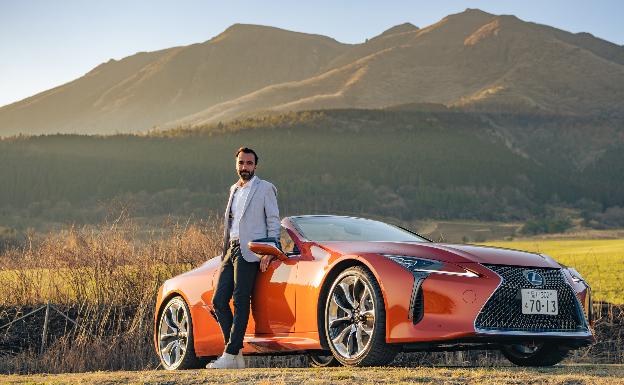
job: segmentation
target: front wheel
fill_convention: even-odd
[[[157,336],[158,340],[158,352],[160,360],[164,368],[168,370],[196,368],[202,367],[205,361],[195,356],[192,328],[192,322],[190,310],[182,297],[177,296],[170,299],[166,304],[162,310],[158,324]]]
[[[373,274],[365,268],[358,266],[347,269],[337,276],[329,291],[326,301],[324,323],[327,341],[333,355],[337,361],[346,366],[375,366],[387,364],[396,356],[396,350],[385,342],[385,306],[380,288]]]
[[[506,345],[501,350],[504,356],[513,363],[519,366],[552,366],[562,361],[569,354],[569,349],[562,347],[557,344],[547,343],[542,342],[540,343],[529,342],[529,343]]]

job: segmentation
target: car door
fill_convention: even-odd
[[[287,233],[282,232],[282,241],[284,245],[284,250],[290,258],[286,261],[282,261],[276,258],[271,262],[266,272],[259,272],[256,278],[255,286],[252,296],[252,311],[253,323],[250,322],[247,330],[247,334],[273,334],[295,332],[296,292],[294,284],[297,274],[297,265],[301,255],[293,252],[292,243]]]

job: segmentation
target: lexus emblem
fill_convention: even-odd
[[[542,275],[535,271],[527,270],[525,272],[524,270],[524,275],[528,282],[535,286],[540,286],[544,285],[544,279]]]

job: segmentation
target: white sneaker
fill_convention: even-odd
[[[238,367],[237,359],[235,358],[238,356],[224,352],[218,359],[213,362],[209,363],[206,368],[213,369],[237,369]]]
[[[239,369],[244,369],[245,367],[245,362],[242,353],[242,348],[236,356],[236,361],[238,370]]]

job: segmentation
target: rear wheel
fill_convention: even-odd
[[[371,366],[388,364],[396,354],[396,350],[385,342],[385,306],[380,288],[373,274],[365,268],[357,266],[347,269],[336,277],[329,291],[326,302],[324,319],[327,342],[335,359],[342,364],[349,366]]]
[[[198,358],[195,354],[191,314],[189,309],[182,297],[177,296],[170,299],[163,308],[158,324],[158,352],[160,360],[164,368],[168,370],[181,369],[198,368],[203,366],[205,360]]]
[[[552,344],[541,342],[540,343],[528,342],[528,343],[505,345],[501,351],[506,358],[513,363],[520,366],[552,366],[562,361],[569,354],[569,349],[562,347],[557,344]]]

